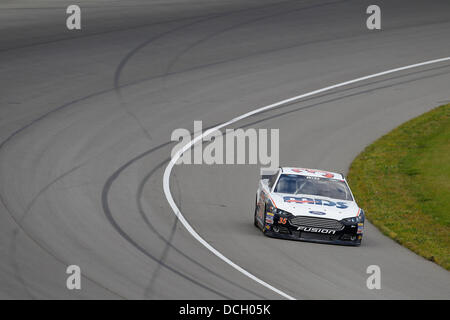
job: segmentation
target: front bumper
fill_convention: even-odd
[[[265,233],[267,236],[285,239],[321,243],[335,244],[340,245],[359,246],[361,243],[363,235],[363,223],[352,224],[344,225],[343,230],[326,230],[321,228],[309,227],[302,227],[291,225],[288,221],[283,224],[279,223],[279,219],[275,218],[273,224],[266,227]]]

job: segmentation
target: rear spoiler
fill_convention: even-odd
[[[261,180],[269,179],[273,175],[278,173],[279,169],[271,169],[261,168],[260,171],[261,176]]]

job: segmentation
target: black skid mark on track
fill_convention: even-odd
[[[294,12],[304,11],[308,10],[327,6],[342,3],[350,0],[340,0],[338,1],[328,2],[299,8],[297,9],[291,9],[284,11],[267,15],[242,22],[225,28],[219,31],[210,34],[202,38],[188,46],[178,54],[174,58],[168,65],[168,66],[163,77],[166,83],[167,76],[172,74],[173,67],[180,59],[190,51],[201,44],[206,42],[218,36],[227,32],[241,27],[247,25],[263,20],[286,14],[290,14]],[[295,0],[293,3],[296,4]],[[265,9],[265,7],[261,9]]]
[[[13,232],[13,236],[11,242],[8,252],[11,259],[11,263],[13,268],[14,274],[15,277],[22,286],[27,296],[34,300],[37,300],[37,297],[32,293],[31,289],[26,282],[22,274],[20,267],[20,265],[16,258],[17,250],[17,245],[18,237],[20,233],[20,227],[17,227]]]
[[[40,242],[29,233],[23,225],[22,221],[26,216],[26,211],[22,218],[18,219],[8,204],[4,195],[0,192],[0,201],[11,218],[17,226],[18,229],[13,231],[12,242],[9,252],[12,257],[12,261],[15,274],[19,281],[24,287],[27,292],[32,296],[32,295],[21,274],[19,265],[15,259],[17,248],[17,238],[20,231],[45,252],[46,252],[58,262],[65,266],[69,265],[65,261]],[[16,136],[27,129],[48,116],[54,113],[78,102],[105,92],[102,91],[101,93],[97,93],[81,98],[60,106],[46,113],[10,134],[7,138],[0,143],[0,153],[5,146]],[[92,279],[84,274],[83,277],[100,287],[113,294],[123,299],[126,299],[124,297]],[[54,182],[43,188],[49,188]],[[44,192],[39,192],[38,195],[42,194]],[[73,169],[68,172],[73,172]],[[68,174],[67,173],[62,175],[64,176]],[[34,201],[38,198],[34,199]],[[30,207],[29,203],[28,207]]]
[[[29,233],[26,229],[15,216],[12,210],[8,205],[4,196],[0,193],[0,201],[18,228],[13,233],[13,237],[12,241],[15,242],[17,241],[18,230],[20,229],[23,233],[25,235],[33,242],[44,251],[48,253],[52,257],[63,266],[67,266],[69,264],[66,262],[46,246],[40,242]],[[111,293],[123,299],[126,298],[108,288],[91,278],[83,274],[83,277],[91,282]],[[19,272],[20,282],[25,285],[26,290],[30,291],[25,283],[23,278],[20,274],[20,269],[15,261],[13,265],[15,268],[16,276]],[[16,245],[15,243],[12,249],[10,247],[10,253],[16,254]]]
[[[147,155],[168,145],[172,142],[167,142],[151,149],[130,160],[115,171],[107,180],[102,191],[102,206],[106,217],[115,230],[128,242],[138,250],[149,258],[168,270],[182,278],[192,283],[225,299],[231,299],[231,298],[203,284],[195,279],[168,265],[153,255],[138,243],[122,229],[114,218],[108,202],[108,195],[113,183],[128,166]]]
[[[137,116],[127,107],[124,101],[121,93],[120,78],[124,68],[131,58],[142,49],[153,43],[153,42],[166,36],[176,31],[181,30],[189,26],[197,24],[201,22],[209,20],[214,18],[219,15],[214,15],[206,18],[194,21],[171,29],[158,35],[151,38],[142,43],[128,53],[119,63],[115,71],[114,78],[114,90],[118,98],[120,107],[136,122],[138,126],[144,133],[147,139],[151,141],[152,140],[151,136],[149,132],[141,122]]]
[[[434,74],[420,77],[413,79],[403,81],[392,84],[377,87],[373,89],[369,89],[348,94],[304,106],[299,107],[282,113],[278,113],[274,115],[249,123],[241,127],[246,127],[250,126],[266,121],[281,117],[285,115],[312,108],[323,104],[337,101],[375,91],[382,89],[386,89],[400,85],[410,83],[417,81],[435,77],[448,74],[448,71],[438,73]],[[372,85],[376,83],[385,82],[397,78],[406,77],[404,75],[390,78],[386,80],[381,80],[372,82],[364,85],[352,87],[347,89],[334,92],[335,94],[360,88]],[[286,107],[310,100],[316,99],[322,97],[333,94],[334,93],[330,93],[319,96],[314,97],[299,101],[294,101],[274,109],[278,110]],[[434,69],[440,69],[450,67],[450,65],[446,66],[433,68]],[[259,115],[270,112],[272,110],[267,110],[259,114]],[[420,73],[429,71],[429,70],[421,71],[410,74]],[[407,76],[411,74],[406,75]]]
[[[78,40],[114,33],[123,32],[131,30],[135,30],[143,28],[147,28],[159,25],[161,25],[189,20],[201,18],[205,17],[210,15],[200,16],[186,17],[177,19],[162,21],[127,27],[104,31],[90,33],[85,35],[83,34],[75,36],[46,41],[39,42],[18,46],[9,48],[1,49],[0,53],[13,51],[23,49],[30,48],[67,41]],[[2,10],[6,10],[3,7]]]
[[[121,88],[125,86],[120,85],[120,78],[122,73],[125,66],[134,55],[147,46],[157,40],[172,33],[185,28],[191,26],[216,18],[220,18],[248,11],[252,11],[256,10],[263,9],[275,6],[279,6],[288,3],[296,3],[296,0],[287,0],[276,3],[258,7],[232,11],[220,14],[213,14],[208,16],[204,16],[200,19],[169,30],[151,38],[145,41],[136,47],[127,54],[119,63],[114,75],[114,89],[119,97],[121,94]],[[163,74],[156,78],[164,77],[168,75],[165,73]],[[338,2],[347,1],[349,0],[341,0]],[[175,61],[177,58],[175,56]],[[149,80],[146,79],[142,81]],[[169,67],[170,70],[170,64]]]
[[[14,270],[16,279],[20,280],[19,281],[25,289],[28,295],[33,299],[39,299],[35,296],[34,296],[27,284],[21,272],[19,263],[16,258],[17,250],[17,245],[18,237],[22,228],[18,227],[13,231],[13,236],[11,242],[9,252]],[[48,184],[37,193],[29,203],[26,208],[23,215],[18,219],[20,225],[24,225],[24,220],[29,216],[32,207],[39,197],[45,192],[53,185],[71,173],[78,169],[83,165],[79,165],[59,176]]]
[[[264,8],[280,5],[278,3],[262,7],[230,12],[223,14],[215,14],[174,28],[153,37],[141,43],[127,54],[119,63],[115,71],[114,78],[114,90],[118,98],[121,107],[133,119],[149,140],[152,140],[151,135],[135,114],[126,106],[121,93],[120,78],[123,71],[128,62],[132,59],[132,57],[144,48],[146,48],[157,40],[175,32],[197,24],[211,20],[228,16],[245,11],[249,11]],[[167,75],[168,76],[173,65],[181,56],[194,47],[206,39],[203,39],[189,47],[174,58],[169,64],[165,72],[161,77],[165,83]],[[237,25],[239,26],[272,16],[275,16],[279,14],[274,14],[269,16],[256,19]],[[233,29],[238,26],[233,26],[210,36],[212,37],[228,30]],[[323,5],[317,5],[315,6],[311,6],[311,8],[315,7]],[[290,0],[285,2],[291,2]]]
[[[152,274],[148,285],[144,292],[145,297],[149,297],[153,291],[153,287],[161,269],[161,262],[165,261],[166,258],[172,245],[178,223],[178,217],[176,217],[174,222],[172,225],[170,233],[168,239],[161,237],[166,243],[162,253],[159,259],[160,263],[159,264]],[[137,200],[140,212],[142,216],[142,206],[140,202],[140,197],[142,196],[143,188],[144,184],[141,183],[139,188],[143,187],[139,191],[137,196]],[[161,165],[156,167],[157,169],[169,161],[171,160],[167,158],[167,160],[161,163]],[[174,178],[177,183],[178,188],[180,191],[178,180],[174,174]],[[181,194],[179,191],[179,196],[178,203],[181,204]],[[148,175],[149,179],[152,175]],[[157,170],[152,170],[153,173]],[[148,219],[143,219],[147,222]],[[159,233],[155,232],[156,233],[159,235]]]
[[[144,177],[139,186],[136,199],[137,205],[141,216],[144,221],[149,229],[157,235],[160,239],[166,243],[166,247],[169,247],[185,258],[189,261],[208,272],[214,276],[249,293],[254,295],[262,299],[267,299],[267,298],[258,293],[244,287],[239,284],[228,279],[198,262],[172,244],[171,238],[173,239],[172,233],[170,234],[169,239],[165,238],[153,225],[147,215],[143,207],[142,200],[144,187],[146,184],[155,173],[155,172],[161,168],[171,160],[167,159],[154,168]],[[175,228],[178,222],[178,217],[176,217],[172,227],[172,231],[175,232],[176,230]],[[147,289],[146,294],[151,291],[151,289]],[[152,278],[157,276],[155,274]],[[204,144],[208,144],[205,141]]]
[[[218,278],[222,280],[262,299],[267,299],[267,298],[256,292],[250,290],[233,281],[228,279],[198,262],[172,244],[172,241],[176,231],[176,227],[178,223],[178,217],[176,217],[171,229],[171,232],[168,238],[166,238],[158,232],[157,228],[152,224],[145,211],[142,203],[143,191],[146,184],[155,173],[158,170],[171,160],[170,159],[166,159],[150,171],[143,179],[139,185],[136,200],[139,211],[142,218],[150,230],[157,235],[160,239],[166,243],[166,246],[160,258],[162,262],[167,255],[168,250],[170,248],[194,264]],[[145,291],[145,297],[147,297],[151,294],[153,285],[157,277],[158,269],[153,272],[153,273],[147,289]],[[181,198],[178,201],[178,205],[180,205]]]

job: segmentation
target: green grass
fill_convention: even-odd
[[[386,235],[420,255],[450,270],[450,103],[437,108],[401,125],[369,146],[354,160],[349,171],[348,180],[360,207],[364,208],[367,218]]]

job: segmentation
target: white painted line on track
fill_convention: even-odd
[[[369,75],[340,83],[306,93],[265,106],[254,110],[232,119],[227,122],[223,123],[204,132],[192,140],[176,153],[173,156],[165,170],[163,178],[163,189],[168,202],[176,216],[191,235],[205,247],[222,260],[251,279],[282,296],[291,300],[295,300],[295,298],[276,288],[255,276],[226,257],[214,248],[199,235],[186,220],[174,201],[170,189],[170,178],[171,172],[175,164],[184,152],[213,132],[234,123],[264,111],[278,107],[301,99],[351,84],[405,70],[450,60],[450,56],[449,57],[426,61]]]

